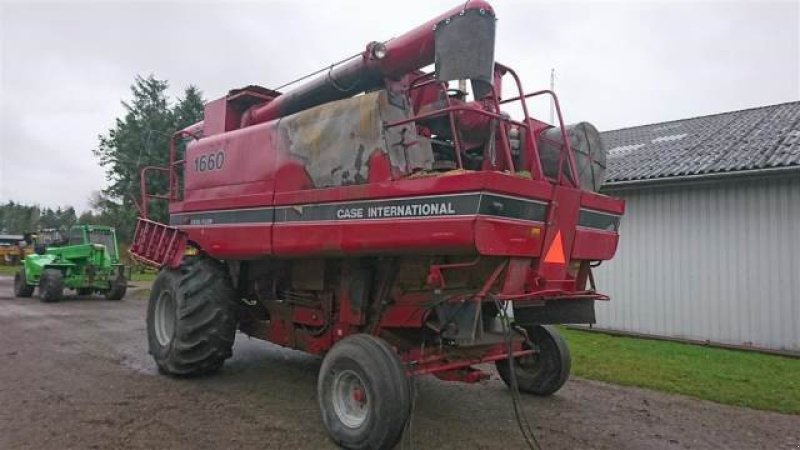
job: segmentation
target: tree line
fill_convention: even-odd
[[[203,100],[201,90],[191,85],[183,90],[182,95],[173,100],[168,94],[169,83],[152,75],[146,77],[136,76],[131,87],[131,98],[121,101],[126,113],[116,119],[112,128],[98,136],[98,146],[91,151],[106,172],[107,187],[101,191],[93,193],[89,201],[91,209],[78,216],[72,206],[52,208],[43,208],[37,205],[25,205],[10,201],[0,206],[0,233],[16,234],[50,228],[67,229],[74,223],[108,225],[117,228],[118,239],[124,242],[130,242],[138,213],[140,188],[139,173],[141,168],[147,166],[165,166],[168,160],[170,138],[175,132],[201,120],[203,116]],[[153,202],[147,210],[153,219],[164,222],[167,217],[167,205],[163,202]],[[167,186],[166,178],[152,177],[148,182],[148,192],[165,193]]]
[[[68,228],[77,221],[76,213],[73,207],[42,208],[34,205],[24,205],[10,201],[4,204],[0,204],[0,234],[22,234],[41,229],[61,229]]]

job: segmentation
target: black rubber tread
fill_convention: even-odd
[[[76,292],[78,296],[89,296],[93,294],[95,289],[91,288],[78,288],[77,287]]]
[[[56,302],[62,299],[63,295],[64,285],[63,273],[57,269],[45,269],[40,277],[39,286],[39,297],[41,301],[47,303]]]
[[[34,294],[35,286],[27,285],[27,280],[25,274],[25,269],[21,267],[16,273],[14,279],[14,292],[16,297],[25,298],[30,297]]]
[[[519,358],[515,359],[513,364],[520,392],[541,396],[551,395],[560,389],[565,384],[569,377],[571,369],[571,358],[568,346],[566,342],[554,326],[546,325],[537,325],[525,327],[531,341],[538,348],[539,352],[536,356],[536,368],[527,368],[520,365]],[[496,362],[497,371],[503,381],[511,388],[511,382],[510,375],[511,365],[509,360],[501,360]],[[528,344],[523,347],[528,348]]]
[[[331,438],[337,445],[350,449],[364,450],[393,448],[400,439],[410,414],[411,396],[403,365],[395,351],[382,339],[366,334],[356,334],[348,337],[339,342],[328,352],[323,361],[318,378],[318,398],[323,422]],[[354,429],[345,426],[339,419],[330,400],[330,391],[336,371],[345,368],[352,370],[359,374],[372,401],[370,403],[370,411],[365,423],[361,427]]]
[[[127,278],[124,276],[118,276],[112,283],[112,285],[110,289],[104,293],[106,299],[114,301],[121,300],[125,295],[127,288]]]
[[[205,257],[195,257],[184,261],[179,270],[162,269],[153,284],[148,308],[147,323],[149,350],[162,373],[177,376],[192,376],[206,374],[217,371],[232,354],[236,325],[234,306],[235,294],[227,272],[222,264]],[[165,346],[161,346],[155,334],[154,319],[156,301],[165,289],[169,289],[176,304],[176,321],[174,334],[171,341]]]

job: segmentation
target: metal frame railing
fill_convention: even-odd
[[[532,153],[529,163],[529,169],[534,179],[545,179],[534,131],[527,103],[528,98],[547,94],[552,98],[557,114],[562,140],[562,144],[557,165],[559,174],[554,181],[559,184],[564,184],[564,163],[568,164],[570,183],[577,188],[579,181],[574,156],[567,134],[557,94],[550,90],[543,90],[525,94],[519,77],[513,69],[499,63],[495,63],[495,71],[500,81],[505,74],[510,74],[516,85],[518,96],[500,101],[494,84],[490,84],[489,96],[493,111],[479,110],[465,106],[452,104],[450,96],[446,94],[446,107],[433,111],[415,115],[405,119],[384,124],[386,129],[436,117],[447,115],[451,130],[454,150],[458,168],[463,168],[462,152],[463,146],[456,120],[456,113],[467,112],[487,116],[498,122],[492,126],[498,126],[500,133],[500,145],[508,167],[511,172],[515,170],[508,133],[508,126],[513,125],[525,130],[528,144]],[[439,84],[445,93],[448,89],[447,81],[433,79],[434,73],[426,73],[412,79],[408,89],[409,92],[433,84]],[[516,121],[501,114],[499,106],[519,101],[524,115],[524,122]]]
[[[168,166],[145,166],[140,171],[140,197],[141,205],[138,206],[140,216],[146,219],[148,218],[148,208],[149,200],[154,199],[158,199],[170,201],[176,201],[180,200],[180,192],[178,180],[178,168],[185,163],[185,157],[177,161],[177,140],[183,138],[188,137],[199,140],[199,136],[186,130],[182,130],[173,134],[170,140],[169,157]],[[168,186],[166,194],[161,194],[149,193],[147,187],[148,174],[152,172],[168,172]]]

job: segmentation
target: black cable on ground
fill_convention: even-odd
[[[401,448],[406,450],[406,443],[408,443],[410,450],[414,450],[413,429],[413,419],[415,410],[416,398],[416,375],[411,375],[408,379],[408,383],[411,396],[411,402],[409,415],[403,435]]]
[[[497,298],[494,298],[501,320],[508,357],[511,397],[516,420],[520,431],[528,447],[533,450],[543,450],[538,441],[527,417],[522,409],[518,383],[516,375],[516,369],[514,364],[513,349],[512,330],[509,319],[504,307]]]
[[[409,415],[403,434],[401,446],[402,450],[406,448],[407,440],[410,446],[410,450],[414,450],[413,431],[413,419],[415,411],[417,390],[416,387],[416,376],[413,374],[407,378],[408,387],[411,398],[411,401]],[[421,354],[424,355],[425,346],[425,342],[424,338],[421,347]]]

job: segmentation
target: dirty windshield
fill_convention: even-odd
[[[101,244],[105,246],[107,251],[112,258],[116,258],[116,248],[115,248],[113,235],[108,231],[93,230],[89,234],[91,244]]]

